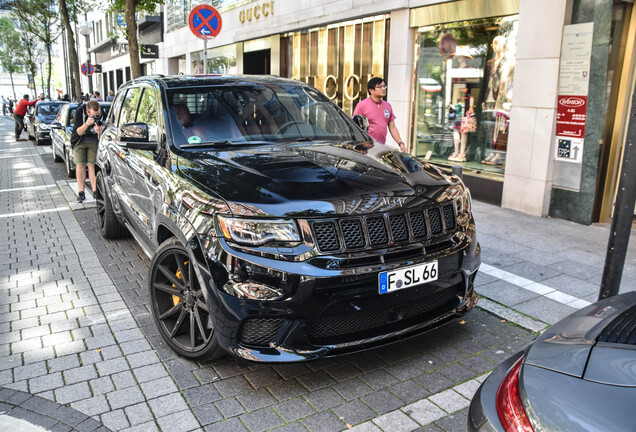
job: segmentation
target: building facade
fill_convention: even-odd
[[[397,116],[396,124],[410,152],[444,166],[462,165],[466,180],[475,198],[533,215],[553,216],[587,224],[611,219],[635,73],[634,48],[636,20],[632,18],[633,2],[620,0],[385,0],[207,1],[221,13],[222,29],[207,45],[207,66],[204,62],[204,41],[195,37],[189,27],[190,10],[203,2],[192,0],[168,1],[157,14],[139,17],[140,40],[146,52],[141,59],[145,73],[178,74],[224,73],[235,74],[273,74],[300,80],[315,86],[349,114],[367,94],[366,84],[371,77],[384,76],[388,86],[387,98]],[[108,28],[117,25],[118,17],[105,15],[95,21],[91,51],[102,72],[94,76],[94,85],[104,93],[131,79],[126,41],[108,37]]]

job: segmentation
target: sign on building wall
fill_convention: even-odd
[[[576,163],[581,163],[583,152],[590,72],[590,61],[592,48],[593,28],[593,23],[585,23],[565,26],[563,32],[559,78],[559,85],[557,106],[555,160]]]

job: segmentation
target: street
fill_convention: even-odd
[[[558,219],[540,218],[473,201],[483,263],[475,283],[481,302],[467,316],[420,337],[382,348],[332,359],[284,365],[252,364],[245,368],[228,357],[204,365],[182,359],[165,345],[150,315],[146,281],[150,261],[132,238],[110,241],[100,237],[93,199],[77,204],[75,179],[68,179],[62,163],[54,163],[50,145],[36,147],[33,141],[15,142],[12,119],[0,117],[0,231],[7,249],[0,250],[0,410],[0,427],[12,419],[22,419],[47,430],[178,431],[202,430],[211,431],[338,431],[464,431],[468,404],[479,383],[503,360],[533,340],[539,332],[570,313],[597,300],[609,231],[609,225],[582,225]],[[620,292],[636,290],[636,237],[633,232]]]

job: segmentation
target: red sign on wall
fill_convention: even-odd
[[[581,138],[582,140],[585,136],[585,129],[587,105],[587,96],[574,96],[560,95],[558,98],[556,128],[556,135],[560,137]]]

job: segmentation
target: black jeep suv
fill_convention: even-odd
[[[141,77],[120,87],[106,122],[98,151],[97,208],[102,236],[113,239],[130,231],[152,260],[148,277],[151,310],[162,337],[179,355],[198,360],[213,358],[225,352],[253,361],[280,362],[307,360],[370,348],[419,334],[471,309],[476,303],[473,281],[481,260],[468,191],[460,179],[410,155],[374,141],[317,89],[299,82],[273,77]]]

